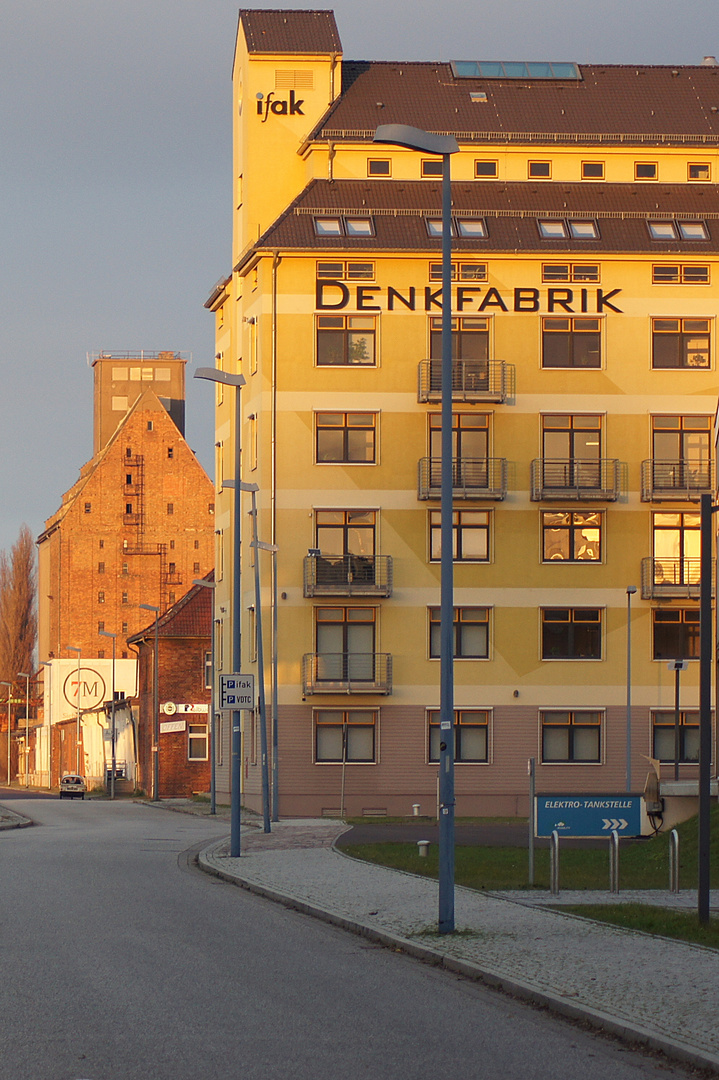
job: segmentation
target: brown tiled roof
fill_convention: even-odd
[[[213,604],[213,590],[199,585],[194,585],[191,589],[158,618],[158,636],[165,638],[205,638],[210,639],[212,630]],[[129,644],[137,643],[154,638],[154,619],[148,626],[127,639]],[[205,580],[214,581],[214,572],[210,572]]]
[[[329,10],[252,10],[240,10],[240,24],[243,29],[248,51],[253,53],[341,54],[342,48],[333,13]]]
[[[454,250],[476,253],[491,251],[564,251],[581,253],[623,251],[694,254],[719,251],[719,188],[715,185],[513,183],[473,181],[453,184],[453,213],[485,218],[488,239],[454,238]],[[428,237],[425,218],[439,218],[441,202],[439,181],[332,181],[314,180],[258,242],[254,249],[291,249],[335,253],[405,250],[440,252],[441,240]],[[600,236],[599,240],[545,240],[540,237],[536,222],[541,217],[558,218],[571,216],[596,220]],[[314,230],[314,217],[324,214],[372,215],[375,232],[374,237],[316,237]],[[650,238],[646,220],[672,220],[705,220],[710,238],[705,241],[658,242]]]
[[[455,78],[449,63],[420,63],[344,61],[343,68],[343,92],[314,134],[323,139],[370,138],[379,124],[404,123],[434,132],[452,132],[462,141],[499,142],[522,141],[584,143],[677,144],[719,143],[719,66],[636,66],[614,65],[581,66],[581,81]],[[484,91],[487,101],[471,101],[471,91]]]

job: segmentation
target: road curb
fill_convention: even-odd
[[[0,831],[7,831],[15,829],[24,828],[34,825],[34,821],[24,815],[19,814],[14,811],[10,810],[3,804],[2,808],[5,813],[10,816],[11,820],[7,821],[0,821]]]
[[[542,988],[469,961],[450,956],[439,950],[360,922],[345,915],[313,904],[287,893],[283,893],[224,870],[208,860],[218,843],[214,843],[197,854],[197,865],[201,870],[247,891],[328,923],[374,942],[499,990],[576,1022],[583,1022],[596,1029],[607,1033],[626,1043],[659,1052],[680,1063],[719,1073],[719,1056],[684,1044],[626,1020],[622,1020],[578,1002],[571,1002]]]

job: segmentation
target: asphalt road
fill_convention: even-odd
[[[0,1080],[325,1080],[436,1080],[439,1075],[465,1080],[664,1080],[687,1074],[513,1000],[266,901],[197,871],[191,853],[222,832],[205,820],[125,802],[23,800],[21,811],[36,820],[36,827],[0,833]]]

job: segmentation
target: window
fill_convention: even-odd
[[[439,159],[429,159],[421,161],[421,176],[431,178],[442,177],[443,173],[443,162],[441,158]]]
[[[200,563],[198,562],[194,562],[193,565],[193,573],[198,574],[200,573]]]
[[[126,486],[132,486],[133,481],[132,480],[132,474],[127,472],[126,477],[126,481],[125,479]]]
[[[105,625],[104,621],[98,621],[97,626],[98,632],[104,631],[105,627]]]
[[[168,595],[168,603],[171,605],[175,603],[176,601],[176,594],[174,591],[170,591]]]
[[[167,458],[171,460],[174,456],[174,447],[168,445],[167,450]]]
[[[199,540],[195,539],[194,542],[194,550],[199,550],[200,545]]]
[[[209,504],[208,502],[208,514],[210,515],[214,515],[215,511],[215,504],[214,502],[210,502]]]
[[[452,236],[458,236],[473,239],[486,239],[488,235],[485,218],[452,218],[450,224],[450,232]],[[425,218],[425,223],[428,235],[435,239],[441,239],[443,231],[442,218]]]
[[[708,265],[694,264],[658,264],[652,266],[652,284],[685,284],[689,285],[710,283],[710,270]]]
[[[351,366],[355,365],[370,366],[375,364],[375,349],[376,321],[373,316],[347,315],[317,315],[317,366]]]
[[[105,602],[105,592],[103,591],[99,591],[98,593],[97,600],[98,604],[104,604]]]
[[[553,220],[541,219],[537,221],[538,229],[541,237],[547,239],[564,239],[567,235],[565,223],[563,220]]]
[[[485,468],[489,449],[489,430],[490,418],[489,414],[473,413],[454,413],[452,419],[452,456],[456,459],[457,471],[461,472],[461,463],[482,462]],[[430,440],[430,457],[441,464],[441,432],[442,420],[441,413],[430,413],[429,418]],[[462,478],[457,475],[457,483]]]
[[[390,159],[375,159],[371,158],[367,160],[367,176],[374,176],[387,177],[391,175],[391,163]]]
[[[678,733],[675,727],[675,710],[658,710],[652,712],[652,757],[663,762],[674,762],[676,750],[675,735],[679,735],[678,758],[679,763],[697,764],[699,760],[699,747],[700,737],[699,714],[695,711],[680,711],[679,716]]]
[[[314,711],[315,735],[315,763],[374,763],[376,759],[376,739],[377,713],[373,710],[318,710]]]
[[[205,761],[208,757],[208,730],[207,725],[195,724],[188,724],[188,760],[193,761]]]
[[[170,561],[168,565],[168,572],[171,576],[172,575],[176,573],[176,564],[174,561]]]
[[[315,530],[316,547],[321,553],[323,558],[351,556],[373,558],[375,553],[376,512],[372,510],[316,510]]]
[[[464,316],[452,319],[452,360],[487,360],[489,353],[489,318]],[[441,361],[442,355],[442,317],[430,317],[430,359]],[[441,369],[437,368],[438,384],[436,389],[441,389]]]
[[[97,570],[98,574],[104,574],[105,572],[105,565],[104,561],[100,561],[97,566]]]
[[[600,762],[601,742],[601,712],[593,710],[547,710],[540,712],[542,756],[542,763],[560,763],[564,762],[585,763],[596,763]]]
[[[595,318],[561,318],[547,317],[542,320],[542,367],[547,368],[599,368],[601,364],[601,341],[600,320]]]
[[[587,239],[591,240],[599,238],[598,226],[594,220],[586,219],[537,219],[537,226],[541,237],[545,239],[563,239],[567,237],[583,240]]]
[[[454,759],[456,763],[485,763],[489,761],[489,710],[467,709],[455,709],[454,714]],[[430,710],[428,714],[428,759],[431,764],[440,761],[440,722],[438,710]]]
[[[551,263],[542,265],[542,282],[600,282],[600,265],[594,264]]]
[[[603,180],[605,176],[605,165],[603,161],[586,161],[581,163],[581,176],[582,180]]]
[[[105,650],[103,649],[98,649],[97,652],[97,657],[101,659],[105,657]]]
[[[128,408],[128,396],[113,395],[111,399],[111,407],[113,411],[126,411]]]
[[[337,261],[318,261],[316,275],[319,280],[375,280],[375,262],[362,262],[350,260],[339,260]]]
[[[453,510],[453,561],[482,562],[489,562],[489,551],[491,510]],[[441,511],[433,510],[429,512],[430,532],[430,561],[439,561],[441,557]]]
[[[342,220],[339,218],[314,218],[314,226],[316,235],[320,237],[337,237],[342,236],[343,232],[342,225]]]
[[[474,173],[476,178],[481,179],[488,179],[497,178],[498,174],[498,162],[495,160],[475,160],[474,165]]]
[[[167,514],[169,515],[173,515],[174,513],[174,503],[168,501],[167,506]]]
[[[153,430],[154,426],[154,424],[152,420],[148,420],[147,423],[146,430],[151,431]]]
[[[373,219],[367,215],[357,216],[314,218],[314,226],[316,235],[320,237],[371,237],[375,235]]]
[[[708,228],[704,221],[678,221],[670,220],[666,221],[648,220],[647,225],[651,240],[674,241],[679,237],[684,240],[705,240],[709,238]]]
[[[703,240],[708,239],[708,231],[704,221],[685,221],[687,222],[678,221],[678,225],[680,237],[685,240]]]
[[[542,561],[601,562],[602,514],[598,512],[576,511],[542,511],[541,515],[542,537]]]
[[[528,164],[528,177],[531,179],[551,179],[551,161],[530,161]]]
[[[213,684],[212,652],[209,650],[204,653],[204,685],[206,689],[211,689]]]
[[[658,586],[689,585],[699,585],[700,577],[700,513],[666,512],[653,513],[653,532],[654,584]]]
[[[454,262],[451,268],[452,281],[486,281],[488,274],[488,268],[486,263],[472,262]],[[429,264],[429,281],[441,281],[443,276],[442,273],[442,264],[434,262]]]
[[[455,607],[453,619],[453,656],[457,659],[489,659],[489,627],[490,609],[485,607]],[[430,607],[429,612],[430,640],[430,658],[435,659],[440,657],[440,608]]]
[[[340,606],[317,608],[315,612],[316,651],[318,655],[317,682],[332,681],[372,682],[375,678],[375,643],[376,609],[372,607],[349,607]]]
[[[635,180],[656,180],[658,177],[658,164],[655,162],[635,162],[634,172],[635,174]]]
[[[541,610],[542,636],[542,660],[574,660],[601,659],[601,609],[569,608],[546,608]]]
[[[710,368],[710,319],[676,318],[670,319],[658,318],[652,320],[652,368],[660,369]]]
[[[586,220],[570,219],[568,222],[570,236],[575,239],[599,239],[599,234],[596,222],[592,220]]]
[[[124,591],[121,595],[121,601],[123,604],[127,604],[129,602],[128,597],[128,592]]]
[[[375,235],[373,218],[365,217],[351,218],[347,217],[344,219],[345,235],[349,237],[371,237]]]
[[[556,414],[542,416],[542,455],[545,460],[566,463],[570,467],[561,477],[560,487],[579,484],[586,486],[598,486],[600,479],[600,463],[602,446],[602,417],[595,415],[569,414]],[[576,478],[569,473],[577,473]]]
[[[688,163],[688,179],[691,181],[710,181],[711,177],[711,168],[709,163]]]
[[[99,548],[104,548],[105,543],[104,539],[100,539],[99,542]]]
[[[126,451],[125,454],[126,458],[131,458],[132,456],[132,448],[130,447],[126,447]]]
[[[121,631],[124,635],[128,633],[128,624],[126,621],[121,623]]]
[[[710,444],[711,416],[667,415],[669,416],[652,416],[652,457],[656,467],[659,463],[673,466],[673,476],[680,470],[676,467],[681,463],[706,475],[708,487],[708,466],[711,454]],[[667,484],[672,478],[668,475],[663,478]],[[682,478],[682,486],[686,478]]]
[[[91,513],[91,502],[85,502],[84,505],[84,512],[87,514]]]
[[[320,413],[316,414],[316,463],[374,463],[376,459],[375,453],[376,435],[376,414],[372,413]]]
[[[131,503],[126,503],[125,506],[125,515],[130,516],[133,514],[133,504]]]
[[[129,573],[129,565],[127,562],[123,562],[122,565],[122,574],[124,575],[128,575]]]
[[[699,660],[700,630],[700,613],[698,608],[690,609],[653,609],[653,660],[669,660],[676,659]]]

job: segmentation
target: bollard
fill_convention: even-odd
[[[672,893],[679,893],[679,835],[677,830],[673,829],[670,834],[669,849],[669,874],[670,882],[669,886]]]
[[[619,835],[616,830],[612,830],[609,840],[610,847],[609,851],[610,857],[610,892],[618,894],[619,890]]]
[[[420,857],[427,857],[430,841],[426,840],[417,841],[418,853]]]
[[[421,808],[420,804],[412,804],[412,817],[419,817]]]
[[[559,895],[559,834],[555,829],[552,833],[550,843],[550,887],[552,895]]]

